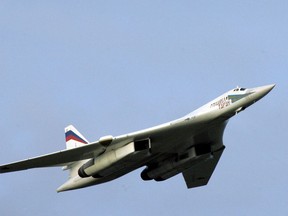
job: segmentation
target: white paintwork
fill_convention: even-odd
[[[108,145],[113,141],[114,137],[111,135],[108,135],[101,137],[98,142],[104,145]]]
[[[0,166],[0,173],[10,172],[40,167],[63,166],[63,170],[70,170],[69,180],[56,190],[59,192],[76,189],[98,184],[113,180],[138,168],[146,165],[146,167],[141,174],[142,180],[149,180],[153,179],[157,181],[165,180],[172,177],[177,174],[182,173],[188,188],[191,188],[207,184],[218,162],[225,147],[222,140],[224,130],[229,119],[234,115],[240,112],[260,99],[270,92],[276,85],[269,85],[250,89],[237,88],[229,91],[206,104],[198,109],[179,119],[153,127],[119,136],[114,137],[110,135],[102,137],[96,142],[88,143],[84,136],[71,125],[65,128],[67,143],[67,149],[65,150]]]

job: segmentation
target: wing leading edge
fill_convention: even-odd
[[[217,151],[213,153],[213,158],[202,162],[197,164],[186,170],[182,173],[188,188],[192,188],[207,185],[208,182],[213,173],[218,162],[225,148],[224,144],[223,147]]]
[[[106,148],[106,147],[97,142],[94,143],[88,144],[87,145],[72,149],[65,150],[37,157],[31,158],[25,160],[19,161],[13,163],[2,165],[0,167],[0,173],[4,173],[24,170],[32,168],[48,167],[55,166],[63,166],[76,161],[83,160],[95,157],[99,155],[104,152],[105,152]]]

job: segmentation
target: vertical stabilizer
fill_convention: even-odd
[[[66,147],[66,149],[70,149],[79,147],[89,143],[85,138],[74,126],[70,125],[69,126],[65,128]]]

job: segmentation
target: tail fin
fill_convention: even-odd
[[[65,128],[66,147],[66,149],[70,149],[79,147],[89,143],[84,137],[74,126],[70,125]]]

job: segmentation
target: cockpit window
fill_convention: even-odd
[[[232,91],[245,91],[247,89],[245,88],[237,88]]]

